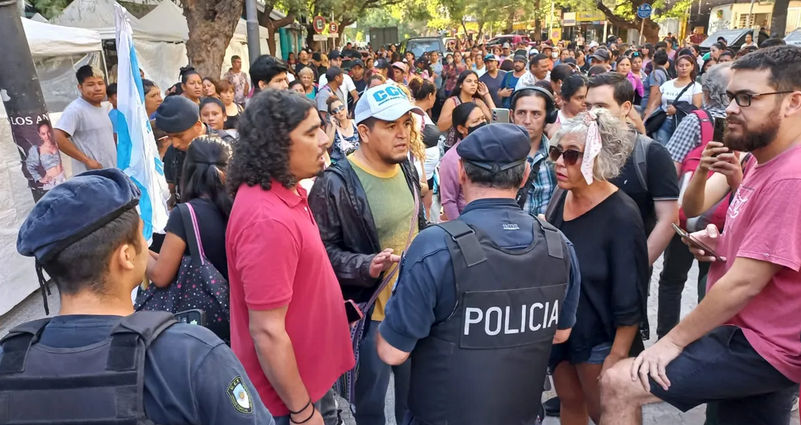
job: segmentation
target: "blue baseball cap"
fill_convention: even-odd
[[[384,121],[394,121],[409,112],[413,112],[423,116],[423,110],[411,103],[408,97],[400,88],[393,84],[383,84],[378,86],[368,89],[359,100],[355,108],[355,121],[357,125],[371,117]]]

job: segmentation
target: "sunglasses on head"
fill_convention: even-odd
[[[564,157],[564,163],[571,166],[576,164],[581,156],[582,158],[584,152],[573,149],[568,149],[564,150],[559,146],[551,146],[549,149],[549,157],[552,162],[556,162],[560,157]]]

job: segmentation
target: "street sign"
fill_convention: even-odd
[[[322,33],[325,28],[326,21],[324,17],[320,16],[316,16],[313,20],[313,26],[316,33]]]
[[[637,16],[642,19],[646,19],[651,17],[652,12],[652,7],[651,5],[647,3],[642,3],[637,9]]]
[[[329,33],[334,33],[332,34],[338,33],[338,24],[335,22],[330,22],[329,25]]]
[[[313,34],[313,41],[326,41],[328,38],[328,36],[321,34]]]

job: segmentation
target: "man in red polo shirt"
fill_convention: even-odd
[[[327,140],[313,102],[289,91],[268,89],[253,98],[240,119],[240,137],[227,173],[228,186],[235,192],[235,201],[229,220],[226,238],[229,268],[232,348],[241,361],[258,392],[279,425],[294,423],[317,425],[336,422],[336,407],[331,388],[336,379],[355,365],[343,301],[337,280],[320,237],[319,230],[308,205],[305,191],[297,184],[299,180],[317,175],[323,168]]]

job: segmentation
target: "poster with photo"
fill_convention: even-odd
[[[49,190],[67,179],[61,161],[60,153],[54,135],[52,122],[46,114],[37,115],[9,116],[13,138],[19,152],[21,160],[21,170],[27,179],[36,201]]]

